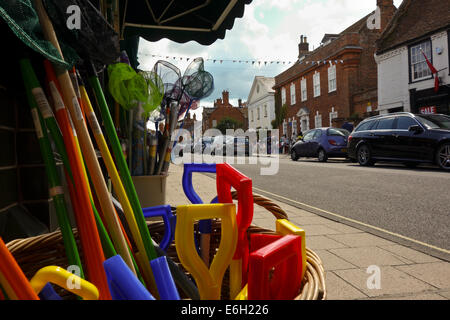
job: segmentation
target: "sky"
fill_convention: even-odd
[[[298,45],[301,34],[306,36],[311,50],[318,47],[325,33],[339,33],[376,9],[376,0],[253,0],[251,4],[245,6],[244,16],[235,20],[233,28],[227,31],[224,39],[220,39],[208,46],[201,45],[193,41],[181,44],[165,39],[155,42],[149,42],[141,38],[138,57],[141,70],[151,70],[157,60],[166,60],[177,66],[182,74],[189,63],[186,58],[203,57],[205,69],[214,76],[214,90],[210,96],[201,100],[200,107],[195,111],[197,119],[201,119],[202,106],[212,107],[215,100],[222,97],[222,90],[229,90],[230,102],[236,107],[238,99],[247,100],[255,76],[274,77],[290,67],[298,59]],[[403,0],[394,0],[394,4],[397,8]],[[281,61],[278,64],[269,61]],[[254,65],[250,61],[257,61]]]

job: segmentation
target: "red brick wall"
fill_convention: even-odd
[[[241,109],[233,107],[217,107],[209,116],[206,122],[206,127],[203,129],[206,130],[212,128],[214,128],[213,124],[213,120],[216,120],[217,125],[224,117],[229,117],[233,119],[242,124],[244,130],[245,132],[248,128],[248,122],[240,110],[242,110],[242,107]]]
[[[329,126],[330,122],[329,115],[333,107],[338,113],[339,120],[332,125],[338,126],[351,116],[357,112],[361,118],[366,112],[366,105],[370,102],[374,111],[377,107],[377,67],[374,57],[376,41],[379,37],[381,30],[369,30],[366,25],[366,19],[364,18],[350,27],[335,40],[329,44],[314,50],[304,61],[315,61],[324,60],[339,61],[336,67],[337,91],[328,93],[328,64],[313,65],[304,63],[297,64],[275,77],[275,90],[285,88],[288,107],[286,122],[293,118],[297,120],[297,131],[300,131],[300,121],[296,116],[301,107],[306,107],[310,110],[309,121],[310,128],[315,128],[315,116],[317,111],[322,115],[322,126]],[[313,98],[313,76],[315,71],[320,71],[321,93],[319,97]],[[307,98],[306,102],[301,102],[301,93],[300,82],[303,77],[307,79]],[[295,82],[296,96],[296,104],[292,106],[290,102],[290,87],[292,82]],[[383,27],[386,20],[391,18],[393,11],[384,9],[388,18],[383,17]],[[288,125],[288,135],[292,134]],[[342,65],[339,60],[345,61]]]

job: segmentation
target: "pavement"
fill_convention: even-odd
[[[305,230],[306,236],[306,246],[312,250],[321,258],[325,271],[327,294],[327,300],[366,300],[370,299],[393,300],[450,300],[450,263],[393,241],[372,234],[352,226],[323,217],[309,211],[303,210],[285,203],[271,199],[276,203],[287,213],[289,220]],[[183,166],[172,164],[169,169],[169,173],[166,184],[166,203],[173,206],[189,204],[190,202],[184,194],[182,187]],[[193,184],[197,194],[207,203],[217,195],[215,179],[204,174],[198,173],[193,175]],[[275,217],[265,209],[256,205],[254,209],[253,225],[275,230]]]

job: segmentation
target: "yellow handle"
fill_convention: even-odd
[[[276,232],[281,235],[296,235],[301,237],[301,245],[302,269],[301,278],[302,280],[304,276],[306,271],[306,265],[307,261],[306,256],[306,242],[305,231],[286,219],[280,219],[276,220]]]
[[[248,284],[246,284],[239,294],[236,296],[234,300],[248,300]]]
[[[33,277],[30,281],[30,283],[34,291],[38,294],[48,282],[55,284],[81,297],[86,300],[98,300],[99,294],[98,290],[93,284],[66,270],[56,266],[46,266],[48,267],[41,268]]]
[[[147,254],[133,211],[122,182],[111,154],[109,150],[104,136],[100,127],[87,92],[84,86],[80,85],[79,87],[81,92],[82,99],[87,110],[86,111],[87,117],[95,138],[108,172],[111,178],[113,185],[123,209],[125,217],[138,250],[136,254],[136,258],[139,262],[143,276],[147,285],[149,285],[153,294],[157,293],[156,283],[149,263],[150,259]],[[121,254],[122,258],[126,261],[123,255]],[[133,265],[132,271],[134,271],[134,267]]]
[[[230,297],[236,296],[241,290],[242,288],[242,259],[233,259],[231,262],[229,270],[230,272]]]
[[[177,221],[175,235],[176,250],[180,261],[186,269],[194,278],[198,287],[201,300],[219,300],[220,298],[222,280],[225,272],[233,257],[237,243],[237,232],[236,213],[235,204],[208,204],[186,205],[177,207]],[[194,241],[194,222],[200,220],[213,219],[215,218],[221,219],[221,237],[218,251],[212,261],[210,268],[208,268],[198,254]]]

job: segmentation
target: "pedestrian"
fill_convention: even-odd
[[[286,135],[285,137],[285,144],[284,148],[285,154],[288,154],[289,152],[289,148],[290,144],[289,139]]]
[[[283,135],[280,140],[279,151],[280,154],[283,154],[284,147],[286,138],[286,135]]]

